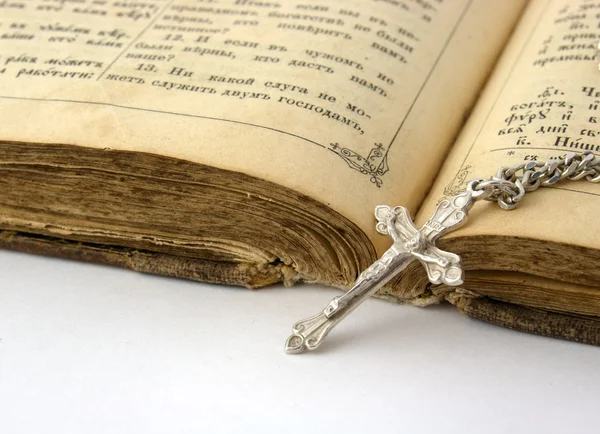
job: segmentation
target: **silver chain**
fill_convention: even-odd
[[[600,158],[588,151],[581,154],[569,153],[563,158],[551,158],[544,162],[533,161],[520,163],[514,166],[500,168],[495,176],[487,180],[482,178],[472,179],[467,186],[467,191],[472,194],[473,199],[483,199],[497,202],[501,208],[509,210],[515,208],[523,198],[526,192],[534,191],[540,187],[553,185],[561,180],[566,179],[573,181],[584,179],[594,183],[600,183]]]

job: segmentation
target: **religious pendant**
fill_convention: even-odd
[[[463,273],[459,256],[439,249],[435,246],[435,242],[441,235],[457,228],[466,222],[468,212],[475,202],[481,199],[497,201],[500,207],[507,210],[515,208],[527,192],[533,191],[542,186],[548,186],[564,179],[575,181],[585,179],[591,182],[600,182],[600,159],[589,152],[581,154],[570,153],[563,158],[550,159],[546,162],[524,162],[512,167],[501,167],[495,176],[489,179],[474,179],[467,184],[466,191],[449,200],[444,200],[439,203],[432,217],[419,229],[414,225],[406,208],[402,207],[377,206],[375,210],[376,228],[379,233],[391,236],[393,244],[382,256],[361,274],[348,292],[333,299],[321,313],[296,323],[293,327],[293,333],[286,341],[285,352],[294,354],[316,349],[323,341],[329,332],[347,315],[404,269],[414,260],[419,260],[426,270],[431,283],[457,286],[463,284]]]
[[[289,353],[299,353],[317,348],[322,342],[331,329],[352,311],[416,259],[420,261],[425,268],[431,282],[435,284],[443,283],[454,286],[462,284],[462,270],[459,256],[439,249],[434,244],[436,239],[442,234],[458,227],[466,221],[467,213],[473,203],[473,193],[464,193],[455,197],[452,201],[446,200],[440,202],[432,218],[425,223],[421,229],[417,229],[410,217],[408,210],[401,206],[393,208],[384,205],[375,207],[375,216],[378,222],[376,228],[379,233],[391,236],[394,242],[382,257],[361,273],[354,285],[346,294],[334,298],[323,312],[293,325],[293,334],[287,339],[285,351]]]

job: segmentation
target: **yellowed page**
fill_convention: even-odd
[[[467,126],[463,131],[425,205],[419,213],[419,219],[423,221],[441,196],[458,193],[471,178],[493,176],[499,167],[512,165],[527,160],[541,160],[564,155],[569,152],[600,151],[600,76],[595,55],[600,33],[597,16],[600,12],[600,1],[536,0],[529,7],[497,69]],[[542,188],[526,195],[517,209],[509,212],[500,209],[495,203],[477,204],[470,215],[469,224],[449,236],[496,235],[527,237],[600,249],[598,210],[600,206],[600,185],[582,181],[564,181],[550,188]]]
[[[285,185],[324,202],[358,224],[381,248],[386,241],[374,234],[372,210],[377,203],[404,203],[413,209],[420,203],[450,143],[517,20],[525,1],[454,0],[254,1],[249,0],[209,1],[161,0],[130,2],[83,0],[61,2],[10,0],[0,3],[0,140],[51,142],[156,153],[247,173]]]

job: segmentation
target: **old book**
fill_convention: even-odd
[[[406,205],[421,224],[439,200],[461,190],[469,178],[490,176],[501,166],[578,151],[597,150],[599,90],[595,57],[597,4],[584,1],[393,0],[319,1],[203,1],[161,0],[132,2],[99,0],[47,1],[4,0],[0,2],[0,247],[117,265],[140,271],[255,288],[275,283],[318,282],[345,289],[391,242],[376,233],[373,209],[377,204]],[[516,211],[506,212],[489,203],[476,205],[471,223],[440,241],[441,248],[463,255],[467,283],[461,288],[431,287],[417,266],[409,268],[378,295],[386,299],[424,305],[448,300],[469,315],[516,329],[600,344],[599,253],[599,187],[580,181],[533,193]]]

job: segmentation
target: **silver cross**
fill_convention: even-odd
[[[392,208],[384,205],[375,207],[375,216],[378,221],[376,228],[379,233],[392,236],[393,245],[375,262],[371,266],[361,273],[351,289],[343,295],[335,297],[321,313],[296,323],[293,327],[293,334],[287,339],[285,349],[287,353],[300,353],[317,348],[336,324],[416,259],[420,261],[426,270],[430,281],[434,284],[459,285],[463,283],[460,257],[455,254],[443,251],[437,248],[434,243],[438,237],[445,233],[455,229],[466,221],[468,211],[474,203],[473,192],[467,191],[450,200],[445,200],[439,203],[433,216],[419,229],[414,225],[406,208],[399,206]]]

